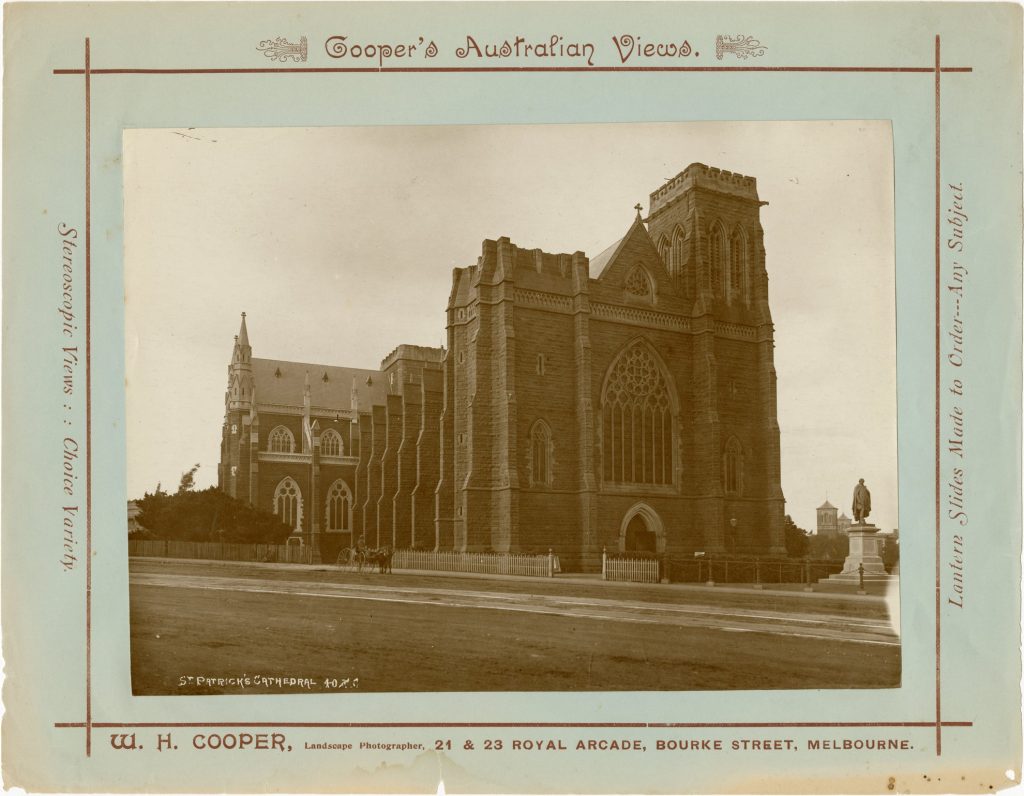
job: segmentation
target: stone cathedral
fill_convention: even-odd
[[[485,241],[475,264],[454,270],[447,310],[447,345],[442,348],[400,345],[373,370],[254,358],[244,315],[228,369],[218,485],[230,495],[277,514],[295,529],[288,543],[312,545],[325,562],[362,538],[367,545],[466,551],[557,552],[564,568],[599,569],[601,551],[687,556],[695,553],[785,555],[773,333],[756,178],[694,163],[651,194],[647,219],[638,213],[624,236],[596,257],[519,248],[507,238]]]

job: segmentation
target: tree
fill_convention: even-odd
[[[849,540],[847,534],[840,533],[836,534],[815,534],[808,539],[808,557],[819,559],[844,560],[849,552]]]
[[[887,572],[892,573],[899,560],[899,540],[897,534],[892,536],[887,536],[883,539],[882,558],[884,566]]]
[[[788,513],[784,518],[784,524],[785,544],[789,557],[802,557],[807,554],[808,542],[808,532],[797,526]]]
[[[195,475],[201,465],[197,463],[189,470],[182,474],[177,492],[179,495],[193,490],[195,485]]]
[[[204,490],[182,489],[172,495],[160,491],[146,495],[137,502],[141,510],[138,520],[150,533],[148,538],[189,541],[214,541],[282,544],[293,530],[275,514],[259,510],[229,496],[214,486]]]

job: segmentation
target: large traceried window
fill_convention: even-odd
[[[731,300],[744,300],[746,276],[746,241],[741,231],[737,229],[731,236],[730,247],[729,291]]]
[[[344,443],[339,433],[333,429],[329,429],[321,436],[320,440],[321,456],[338,457],[344,455]]]
[[[709,266],[706,272],[710,282],[707,286],[717,293],[721,290],[723,268],[725,257],[725,237],[721,226],[715,222],[711,229],[709,239]]]
[[[530,482],[532,486],[549,486],[553,483],[552,470],[552,438],[550,428],[544,420],[538,420],[532,427],[530,437]]]
[[[346,532],[351,530],[352,496],[350,489],[343,479],[338,479],[331,486],[327,493],[325,512],[326,527],[327,531],[340,532]]]
[[[278,453],[290,453],[294,452],[294,437],[291,431],[283,426],[277,426],[271,432],[268,438],[268,451]]]
[[[673,416],[669,388],[662,370],[645,342],[637,341],[622,353],[613,364],[607,377],[602,398],[602,413],[603,433],[602,440],[603,474],[605,482],[668,485],[673,484]]]
[[[274,496],[274,513],[278,515],[284,523],[296,530],[301,527],[302,504],[301,492],[294,480],[289,477],[282,480],[277,487]]]
[[[736,437],[731,437],[726,446],[724,456],[724,490],[726,494],[736,495],[742,493],[743,467],[743,454],[742,447]]]

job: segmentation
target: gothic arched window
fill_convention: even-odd
[[[530,483],[534,486],[549,486],[553,483],[552,464],[552,440],[550,428],[544,420],[538,420],[532,427],[530,437]]]
[[[737,229],[733,234],[730,243],[729,293],[731,299],[744,299],[746,274],[746,241],[741,231]]]
[[[602,398],[603,445],[602,450],[604,480],[610,482],[667,485],[673,483],[673,427],[672,406],[668,385],[661,368],[645,343],[637,341],[618,356],[607,375]]]
[[[671,273],[670,259],[671,253],[671,245],[667,235],[662,235],[658,244],[658,251],[667,270]]]
[[[268,438],[268,451],[278,453],[290,453],[294,452],[294,437],[291,431],[283,426],[277,426],[271,432]]]
[[[721,288],[723,267],[725,258],[725,239],[723,231],[720,225],[716,223],[711,228],[709,240],[709,267],[707,273],[710,283],[705,285],[717,293]]]
[[[638,298],[650,298],[653,292],[650,279],[645,270],[639,266],[635,266],[629,273],[624,284],[627,293]]]
[[[278,484],[274,494],[274,513],[280,517],[281,521],[293,528],[298,530],[301,526],[302,508],[301,492],[293,479],[287,477]]]
[[[671,248],[669,270],[672,274],[677,276],[682,274],[683,258],[683,250],[685,237],[682,228],[677,226],[673,232]]]
[[[736,438],[732,436],[726,445],[724,457],[724,492],[733,495],[742,493],[743,483],[743,453],[741,445]]]
[[[333,429],[329,429],[320,437],[321,456],[338,457],[344,455],[344,443],[339,433]]]
[[[350,531],[352,527],[351,521],[352,505],[353,504],[351,491],[343,479],[338,479],[331,486],[327,494],[325,509],[326,531],[344,532]]]

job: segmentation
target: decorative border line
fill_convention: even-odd
[[[516,73],[559,72],[577,73],[588,72],[600,73],[617,72],[621,73],[666,72],[800,72],[823,73],[912,73],[931,74],[935,72],[935,67],[855,67],[821,66],[786,67],[776,66],[654,66],[632,67],[617,66],[599,67],[564,66],[523,66],[519,67],[274,67],[252,68],[108,68],[91,70],[92,75],[131,75],[229,74],[308,73]],[[53,69],[53,75],[83,75],[83,69]],[[973,67],[941,67],[942,72],[971,73]]]
[[[84,45],[85,144],[85,331],[86,349],[85,355],[86,403],[86,447],[85,458],[86,480],[86,706],[86,757],[91,756],[92,706],[91,671],[92,564],[92,459],[91,426],[92,416],[91,369],[91,57],[90,40],[87,36]]]
[[[936,34],[934,48],[935,57],[934,80],[935,104],[935,319],[935,539],[935,704],[936,726],[936,755],[941,756],[942,743],[941,728],[941,576],[941,511],[940,507],[941,485],[941,438],[940,351],[941,340],[940,299],[941,277],[940,238],[940,167],[941,163],[940,96],[940,37]]]
[[[93,728],[168,727],[241,727],[386,728],[447,727],[459,728],[528,727],[568,728],[575,727],[606,728],[626,727],[647,728],[766,728],[934,727],[936,731],[936,756],[941,756],[942,727],[972,727],[974,722],[941,720],[941,514],[940,321],[941,261],[940,257],[941,73],[973,73],[973,67],[942,67],[939,35],[935,36],[935,64],[930,67],[745,66],[547,67],[420,67],[416,68],[314,67],[169,69],[125,68],[92,69],[90,37],[84,39],[84,64],[82,69],[52,69],[52,75],[80,75],[84,76],[85,200],[85,220],[86,454],[86,662],[85,722],[55,722],[55,728],[85,728],[86,758],[91,756],[91,737]],[[649,723],[303,723],[299,722],[211,723],[118,723],[93,721],[91,667],[92,566],[91,323],[91,80],[93,75],[266,74],[343,73],[535,73],[539,72],[595,73],[668,72],[690,73],[713,72],[895,73],[934,74],[935,103],[935,320],[936,336],[935,367],[936,429],[935,533],[936,607],[935,721],[924,722]]]
[[[356,729],[473,728],[546,728],[563,729],[580,728],[595,729],[636,728],[659,729],[671,728],[740,729],[763,728],[845,728],[880,727],[929,728],[937,725],[933,721],[875,722],[626,722],[597,723],[593,722],[451,722],[445,723],[425,722],[262,722],[94,722],[91,727],[107,729],[142,728],[346,728]],[[81,728],[87,725],[81,722],[61,722],[53,724],[56,729]],[[973,727],[973,721],[946,721],[941,724],[948,727]]]

